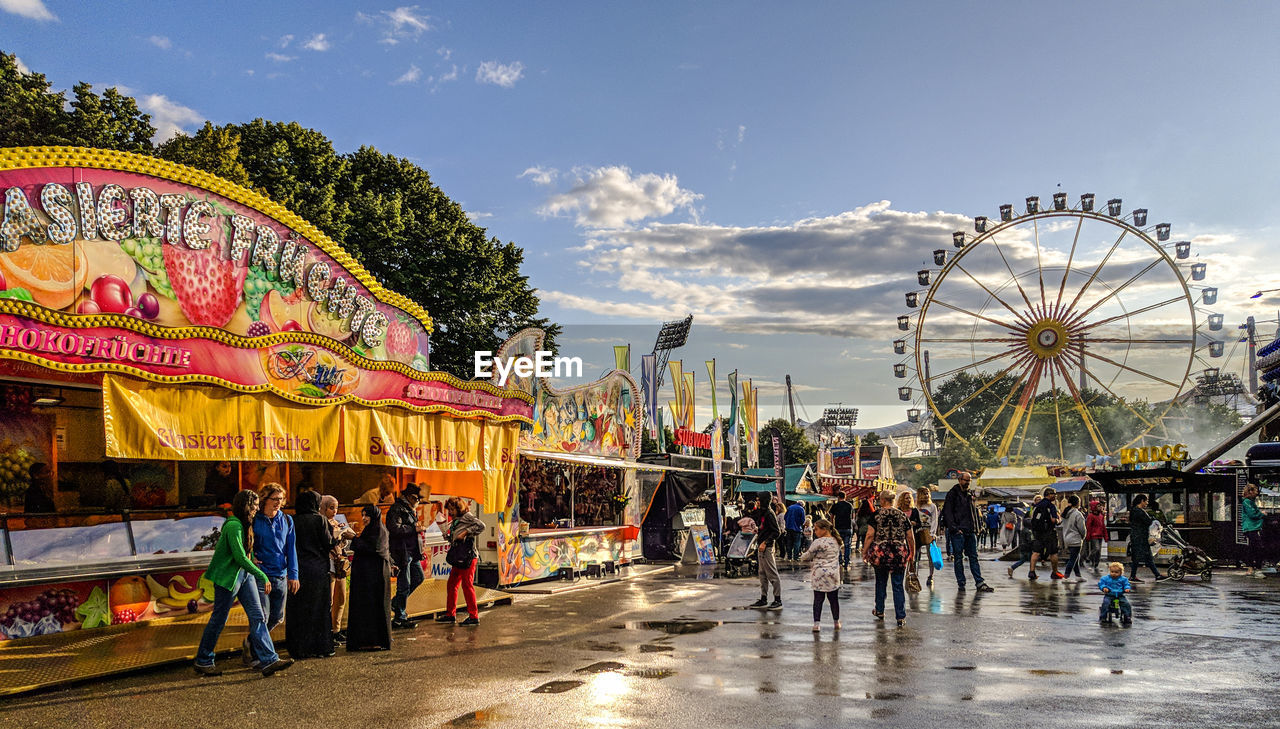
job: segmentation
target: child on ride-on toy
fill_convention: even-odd
[[[1132,608],[1124,594],[1131,591],[1130,581],[1124,576],[1124,566],[1118,562],[1112,562],[1109,566],[1109,574],[1102,577],[1097,584],[1104,594],[1104,599],[1100,609],[1100,623],[1110,623],[1109,610],[1110,603],[1113,599],[1117,600],[1120,608],[1122,625],[1130,625],[1132,621]]]

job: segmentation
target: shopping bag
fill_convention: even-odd
[[[929,545],[929,556],[934,569],[939,570],[943,569],[943,563],[941,551],[936,541]]]

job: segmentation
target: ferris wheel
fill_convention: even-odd
[[[1184,392],[1194,385],[1192,372],[1224,354],[1223,316],[1206,309],[1217,301],[1217,288],[1205,285],[1207,264],[1193,260],[1190,241],[1170,241],[1171,224],[1147,225],[1148,210],[1139,208],[1124,214],[1120,198],[1095,211],[1093,194],[1082,195],[1073,207],[1060,191],[1045,209],[1037,197],[1026,197],[1025,214],[1008,204],[1000,206],[999,220],[974,217],[973,233],[953,232],[951,248],[933,250],[933,266],[917,271],[918,289],[906,292],[907,313],[896,318],[900,336],[894,343],[896,378],[916,378],[918,387],[899,386],[899,400],[912,403],[907,419],[967,441],[982,441],[999,457],[1028,455],[1062,462],[1150,440],[1163,441],[1172,437],[1162,421]]]

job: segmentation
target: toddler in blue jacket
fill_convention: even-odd
[[[1108,609],[1110,601],[1114,597],[1118,598],[1121,611],[1123,625],[1130,625],[1132,621],[1132,608],[1124,593],[1131,592],[1131,585],[1128,578],[1124,576],[1124,566],[1118,562],[1112,562],[1109,566],[1109,574],[1102,577],[1097,584],[1104,594],[1104,599],[1100,609],[1100,622],[1108,622]]]

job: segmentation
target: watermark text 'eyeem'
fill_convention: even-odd
[[[536,351],[532,357],[522,356],[504,359],[495,359],[491,351],[476,351],[474,355],[474,377],[478,379],[490,379],[496,370],[498,377],[497,384],[504,387],[510,374],[527,378],[535,375],[540,378],[561,377],[582,377],[583,363],[581,357],[564,357],[556,356],[547,351]]]

